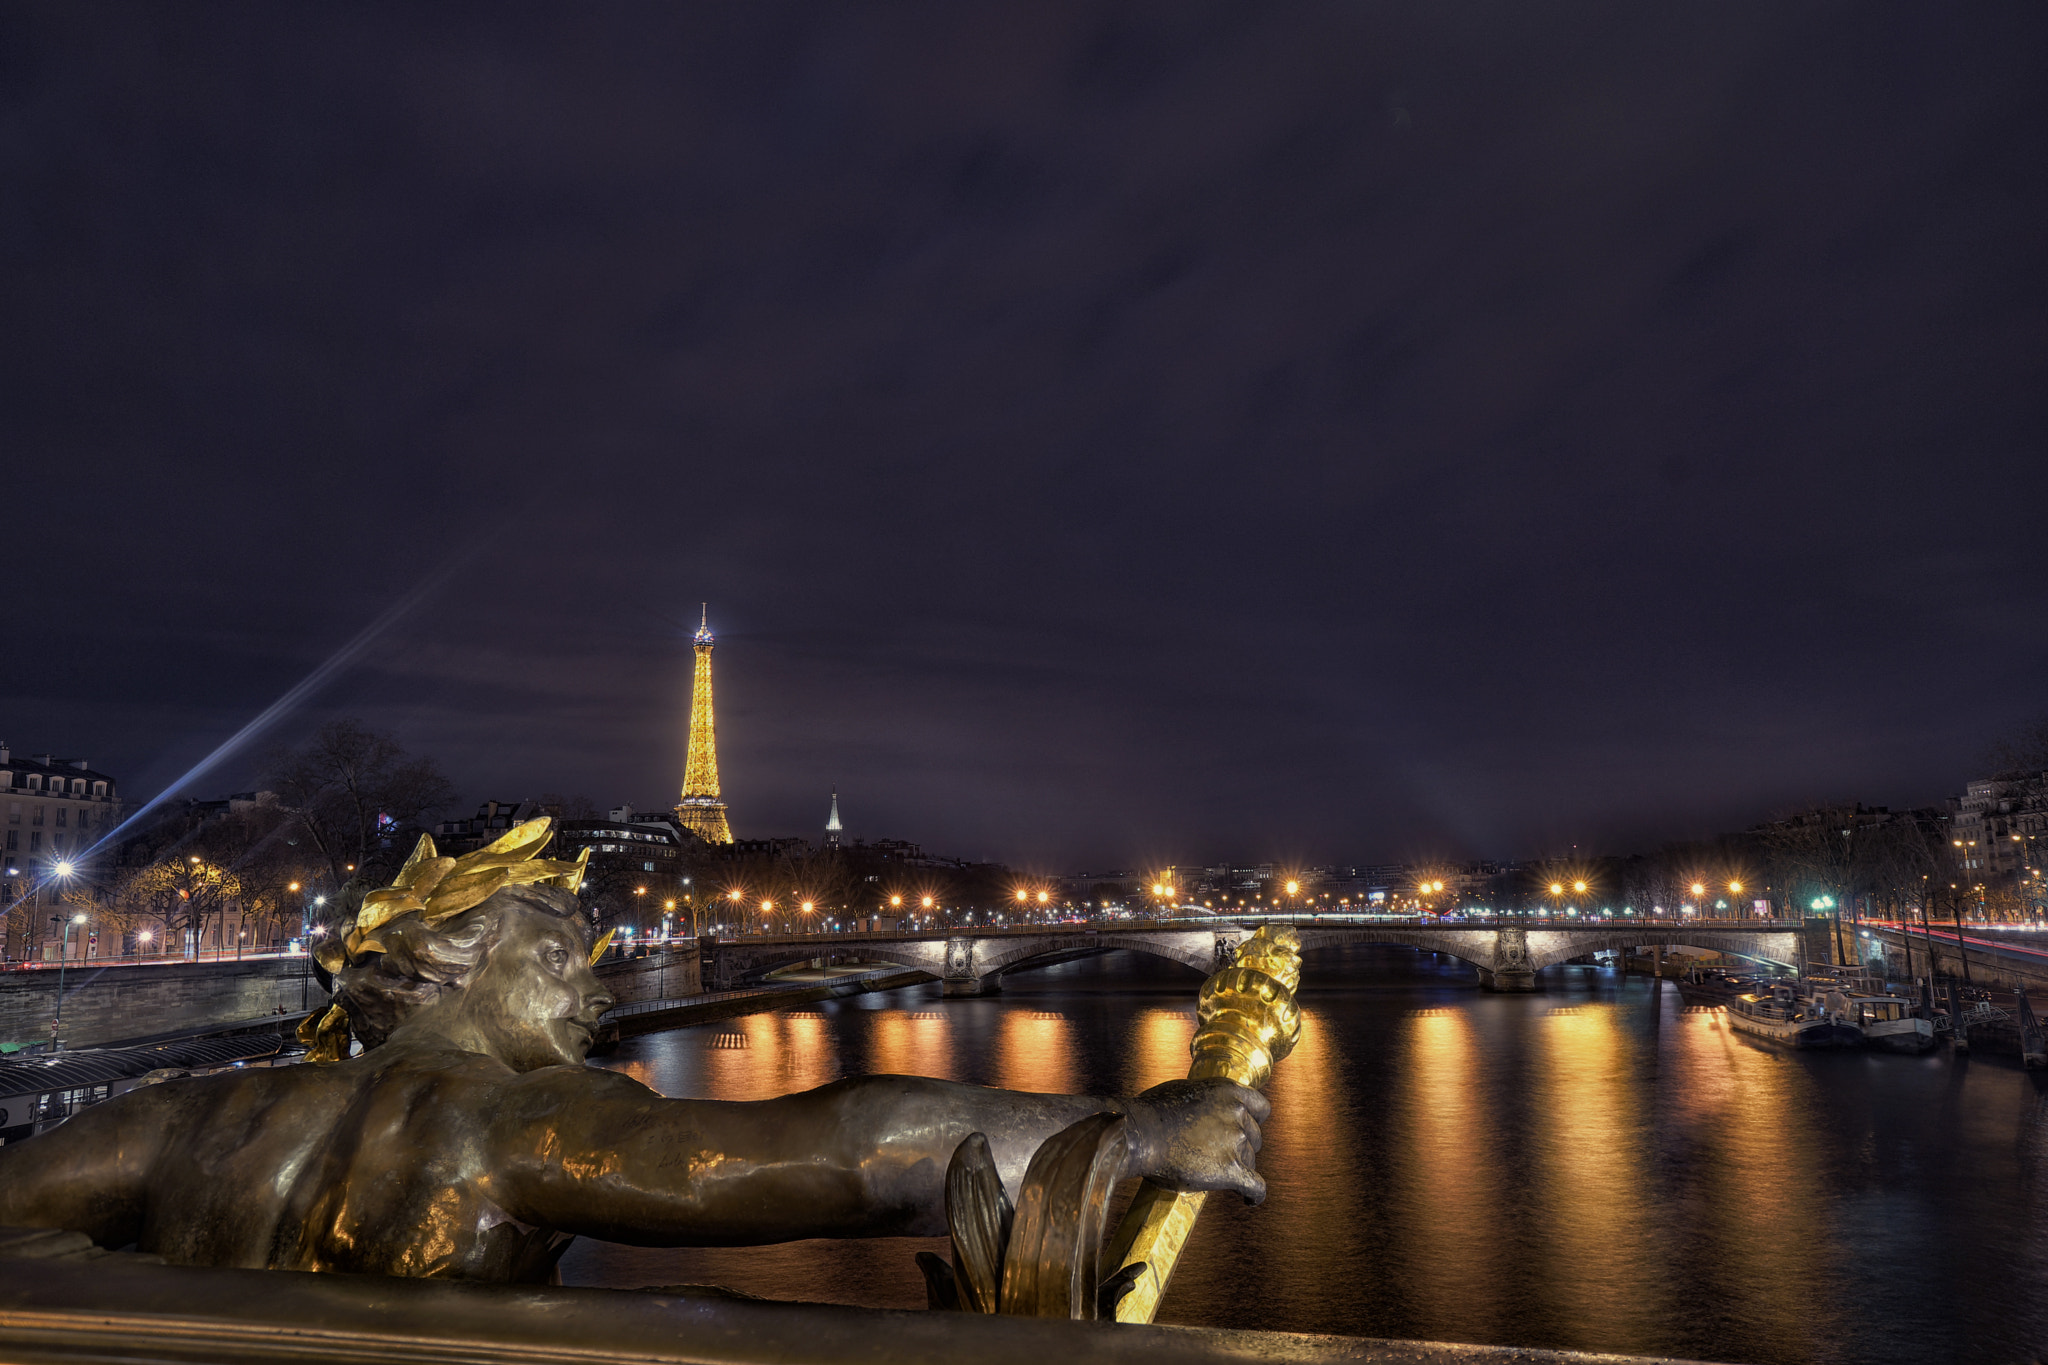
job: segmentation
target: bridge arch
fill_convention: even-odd
[[[1618,928],[1605,932],[1592,933],[1582,930],[1561,933],[1529,932],[1529,953],[1532,970],[1540,970],[1591,953],[1646,946],[1687,947],[1780,965],[1799,966],[1796,941],[1790,934],[1746,933],[1717,934],[1706,942],[1691,942],[1685,929],[1675,926],[1668,928]]]
[[[1321,949],[1359,944],[1371,944],[1405,947],[1424,952],[1440,952],[1457,958],[1476,968],[1490,971],[1494,966],[1496,933],[1492,930],[1450,931],[1435,929],[1412,931],[1403,925],[1333,928],[1305,928],[1299,930],[1304,958]],[[1304,976],[1311,970],[1304,962]]]
[[[1124,950],[1175,961],[1206,975],[1220,965],[1215,945],[1220,939],[1227,942],[1237,936],[1203,932],[1171,935],[1126,935],[1107,933],[1049,935],[1012,943],[991,939],[977,941],[974,962],[975,973],[984,977],[1030,970],[1039,965],[1053,965],[1044,959],[1065,958],[1083,952]]]
[[[812,944],[750,944],[743,939],[723,941],[717,945],[716,987],[722,989],[758,983],[779,969],[821,957],[838,954],[857,955],[866,961],[899,964],[937,976],[943,974],[945,957],[943,941],[902,940],[872,944],[821,939]]]

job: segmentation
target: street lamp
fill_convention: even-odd
[[[65,970],[68,960],[68,944],[73,926],[87,923],[87,916],[83,913],[78,913],[65,922],[60,948],[60,968],[55,1015],[52,1022],[50,1051],[54,1053],[61,1050],[61,1013],[64,996],[63,986]]]

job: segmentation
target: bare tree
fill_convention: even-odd
[[[1986,755],[1987,764],[1994,777],[2005,779],[2035,777],[2048,769],[2048,714],[2043,714],[2024,724],[2011,735],[1994,744]]]
[[[303,747],[274,753],[267,782],[300,829],[336,892],[332,913],[348,912],[366,888],[387,882],[410,851],[411,839],[404,837],[454,800],[454,789],[431,758],[409,755],[392,736],[373,731],[355,719],[342,719],[323,725]]]

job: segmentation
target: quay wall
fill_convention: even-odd
[[[687,940],[672,947],[652,952],[641,958],[605,960],[595,970],[598,979],[613,995],[617,1004],[684,997],[701,993],[701,962],[697,941]]]
[[[69,964],[63,972],[62,1036],[67,1048],[87,1047],[218,1024],[231,1024],[279,1013],[294,1014],[326,1004],[328,997],[302,957],[268,957],[242,960],[112,964],[95,961]],[[645,957],[602,963],[596,973],[620,1003],[699,994],[702,974],[694,942]],[[54,966],[0,971],[0,1043],[47,1043],[56,1011],[59,971]]]
[[[1969,980],[1972,984],[2010,989],[2021,986],[2037,993],[2048,989],[2048,960],[1967,945],[1967,970],[1964,951],[1959,951],[1952,935],[1944,940],[1940,926],[1936,927],[1930,944],[1929,936],[1917,931],[1905,936],[1891,929],[1872,929],[1873,941],[1882,943],[1886,974],[1899,980],[1928,974],[1930,947],[1935,961],[1935,975]],[[1911,971],[1906,970],[1910,957]]]
[[[280,1013],[293,1014],[325,1004],[328,997],[302,957],[109,965],[93,961],[68,966],[63,973],[63,1041],[68,1048],[86,1047],[217,1024],[229,1024]],[[57,1007],[59,971],[54,966],[0,972],[0,1043],[47,1043]]]

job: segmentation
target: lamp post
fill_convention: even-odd
[[[61,1014],[64,997],[64,979],[68,956],[68,944],[73,926],[86,924],[87,916],[80,912],[65,921],[60,948],[60,971],[55,1012],[51,1029],[51,1053],[61,1051]],[[67,863],[59,867],[69,867]]]
[[[305,960],[302,972],[302,1010],[309,1009],[309,985],[312,972],[313,957],[310,944],[310,918],[305,912],[302,898],[302,947],[304,951]],[[327,898],[323,895],[318,895],[313,898],[313,907],[323,907]]]

